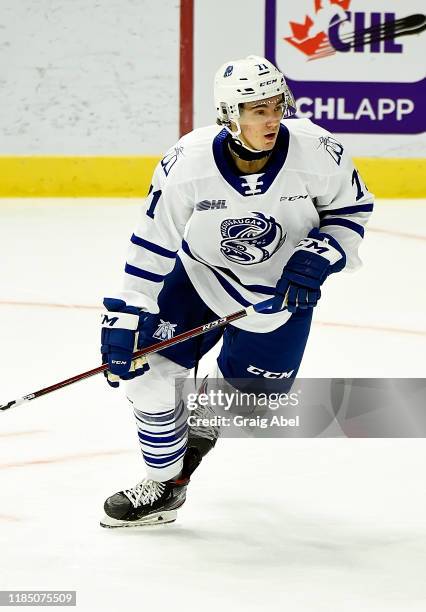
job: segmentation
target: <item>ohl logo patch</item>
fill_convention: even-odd
[[[222,238],[220,251],[225,257],[232,262],[244,265],[251,265],[260,263],[269,259],[282,245],[286,238],[280,225],[273,217],[268,217],[259,212],[251,212],[251,216],[224,220],[220,227]]]

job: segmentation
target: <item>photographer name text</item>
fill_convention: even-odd
[[[233,417],[217,416],[210,418],[201,418],[191,414],[186,421],[190,427],[211,427],[228,427],[232,426],[239,427],[257,427],[261,429],[265,429],[269,427],[299,427],[300,425],[298,415],[293,418],[285,418],[282,416],[275,415],[269,418],[262,417],[258,416],[254,417],[246,417],[239,415]]]

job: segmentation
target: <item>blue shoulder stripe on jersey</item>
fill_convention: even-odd
[[[320,231],[323,226],[332,225],[336,225],[345,227],[352,230],[357,233],[363,238],[364,236],[364,227],[354,222],[347,219],[333,218],[322,220],[320,226]]]
[[[131,238],[131,242],[136,245],[144,248],[152,252],[165,257],[175,259],[177,251],[172,251],[158,245],[142,238],[134,234],[133,234]]]
[[[262,184],[259,188],[262,194],[268,190],[284,165],[288,152],[290,135],[288,129],[285,125],[281,124],[274,150],[263,172],[261,171],[257,174],[262,174]],[[213,155],[217,166],[224,179],[240,194],[247,197],[254,194],[246,194],[242,184],[244,182],[244,176],[239,176],[230,165],[225,156],[223,150],[224,142],[229,135],[228,130],[224,129],[213,139]]]
[[[319,214],[320,220],[326,216],[338,214],[339,215],[351,214],[355,214],[361,212],[371,212],[374,206],[372,202],[368,204],[358,205],[354,205],[340,208],[323,211],[320,211]]]
[[[162,282],[166,278],[162,275],[156,274],[139,268],[126,263],[125,268],[125,273],[154,282]]]

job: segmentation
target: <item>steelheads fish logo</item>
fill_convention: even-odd
[[[224,220],[221,224],[221,234],[223,238],[221,242],[221,253],[230,261],[244,265],[248,265],[260,263],[267,260],[279,249],[286,239],[286,234],[283,235],[283,230],[273,217],[268,217],[259,212],[251,212],[252,216],[248,216],[241,218],[233,218]]]

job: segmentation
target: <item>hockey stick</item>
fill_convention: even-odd
[[[261,312],[271,307],[273,298],[269,299],[203,325],[193,328],[174,337],[155,344],[135,352],[131,360],[157,352],[168,347],[205,333],[213,329],[224,326],[237,320],[250,315],[256,312]],[[50,386],[29,394],[0,406],[0,410],[4,411],[57,390],[105,371],[108,367],[107,363],[90,370],[79,374]]]

